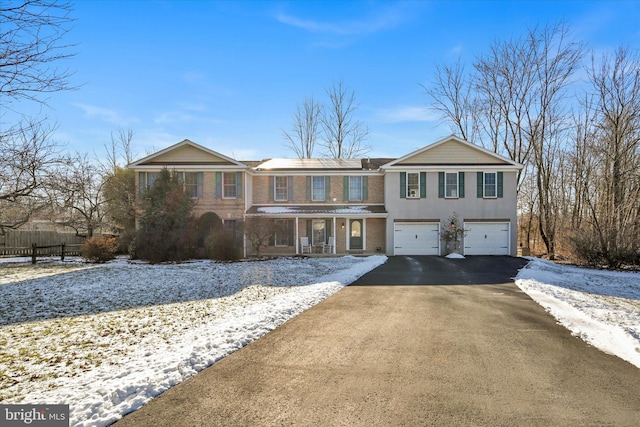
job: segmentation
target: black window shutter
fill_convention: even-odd
[[[331,181],[331,177],[329,176],[325,176],[325,201],[327,201],[331,200],[330,185]]]
[[[268,245],[271,246],[275,246],[275,240],[276,226],[275,221],[271,220],[269,220],[268,224],[271,229],[270,238],[269,236],[269,241]]]
[[[274,175],[273,177],[269,177],[269,196],[268,200],[270,201],[274,201],[275,199],[274,190],[276,177]]]
[[[406,192],[407,194],[406,185],[406,172],[400,172],[400,198],[406,198]]]
[[[325,243],[328,243],[328,238],[331,234],[332,230],[331,228],[332,220],[328,219],[326,220],[325,221]]]
[[[426,198],[426,172],[420,172],[420,198]]]
[[[288,176],[287,179],[287,184],[288,200],[291,201],[293,200],[293,181],[294,177],[292,176]]]
[[[483,172],[477,172],[477,198],[483,198],[484,175]]]
[[[295,244],[294,225],[295,225],[294,220],[289,220],[287,221],[288,231],[288,245],[290,246],[294,246]]]
[[[350,179],[349,176],[344,176],[343,181],[343,197],[344,201],[349,201],[349,183]]]
[[[243,173],[241,172],[236,172],[236,196],[237,198],[242,197],[242,186],[243,188],[242,181]]]
[[[438,197],[440,198],[444,198],[445,194],[445,173],[443,172],[438,172]]]
[[[465,172],[459,172],[458,187],[459,187],[458,192],[458,197],[460,198],[464,198],[465,194]]]
[[[362,179],[362,187],[363,185],[362,192],[362,200],[364,201],[368,200],[368,177],[366,176],[365,175]]]
[[[503,172],[497,172],[497,197],[499,198],[503,198]]]

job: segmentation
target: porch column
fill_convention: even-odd
[[[337,230],[336,226],[337,222],[337,218],[335,217],[333,217],[333,228],[334,244],[332,250],[332,251],[334,255],[338,252],[336,252],[337,240],[337,233],[336,235]]]
[[[299,243],[300,245],[299,238],[299,219],[296,215],[295,220],[295,241],[296,255],[300,254],[299,253]]]

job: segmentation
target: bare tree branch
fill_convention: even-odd
[[[354,158],[365,155],[370,151],[370,146],[366,143],[369,133],[368,127],[362,122],[354,118],[354,114],[358,107],[354,91],[345,86],[344,82],[340,79],[325,90],[330,102],[325,108],[321,117],[321,122],[324,140],[321,144],[326,151],[326,155],[332,158]]]
[[[283,136],[286,141],[286,147],[292,150],[298,158],[312,158],[318,136],[318,128],[322,111],[321,106],[315,102],[314,97],[306,98],[302,106],[298,105],[294,116],[292,122],[290,131],[283,131]]]
[[[68,26],[74,21],[70,16],[71,8],[69,3],[52,0],[9,0],[0,3],[0,104],[7,106],[14,102],[22,99],[46,104],[46,100],[41,98],[41,94],[73,89],[68,80],[72,74],[68,69],[58,68],[58,63],[75,55],[70,50],[74,45],[64,43],[63,39],[69,30]]]

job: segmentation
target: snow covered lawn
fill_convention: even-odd
[[[292,258],[227,264],[204,261],[166,265],[132,264],[123,259],[97,266],[79,262],[17,263],[0,262],[0,403],[25,403],[70,404],[72,426],[105,426],[141,406],[150,399],[268,332],[334,293],[367,272],[386,261],[384,255],[364,258]]]
[[[530,263],[517,275],[515,283],[533,299],[537,302],[575,335],[602,351],[616,355],[640,368],[640,273],[617,272],[587,269],[557,264],[536,258],[532,258]]]

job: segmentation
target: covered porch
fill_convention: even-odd
[[[261,218],[266,227],[270,228],[273,234],[269,239],[269,243],[261,253],[272,255],[297,255],[320,256],[384,253],[385,243],[385,226],[387,213],[382,205],[364,206],[252,206],[245,215],[246,220]]]

